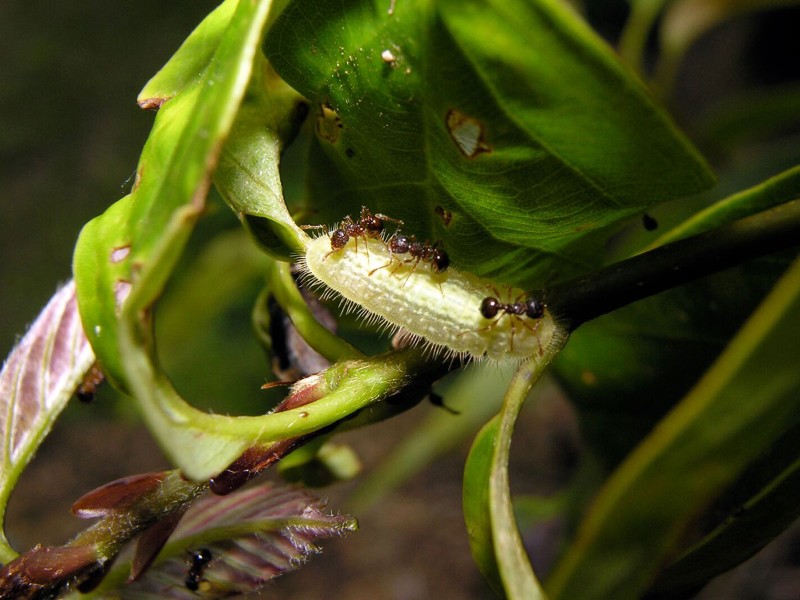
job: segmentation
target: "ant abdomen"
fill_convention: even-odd
[[[526,306],[525,314],[530,318],[535,319],[540,318],[544,316],[546,307],[544,303],[530,296],[525,302],[525,308]]]
[[[337,229],[330,234],[331,248],[333,250],[337,250],[341,249],[349,242],[350,236],[345,231],[341,229]]]
[[[388,245],[389,249],[392,254],[404,254],[409,252],[411,243],[408,237],[403,234],[397,233],[389,239]]]

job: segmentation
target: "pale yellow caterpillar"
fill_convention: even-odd
[[[448,269],[437,273],[427,264],[412,260],[405,260],[391,253],[384,239],[363,235],[351,237],[343,246],[332,250],[331,237],[321,236],[309,241],[305,256],[302,260],[306,284],[323,284],[343,297],[351,308],[360,307],[368,322],[380,322],[388,328],[401,331],[412,340],[422,342],[435,353],[443,352],[461,358],[486,358],[499,361],[518,361],[543,355],[549,344],[561,344],[565,333],[547,309],[542,306],[539,319],[509,312],[513,305],[526,297],[524,290],[499,286],[493,282],[469,273]],[[499,295],[498,289],[505,290],[505,297],[498,300],[501,309],[491,319],[482,315],[482,304],[487,297]]]

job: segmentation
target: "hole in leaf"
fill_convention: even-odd
[[[446,116],[446,125],[450,134],[451,138],[455,143],[462,154],[469,158],[473,158],[480,153],[491,152],[491,148],[485,141],[485,127],[483,123],[455,109],[451,109]]]

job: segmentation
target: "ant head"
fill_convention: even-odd
[[[383,228],[383,220],[376,216],[371,214],[362,217],[362,223],[365,230],[369,233],[378,234],[382,232]]]
[[[331,245],[332,250],[338,250],[342,248],[346,245],[349,240],[349,235],[342,229],[337,229],[331,233],[330,237]]]
[[[359,222],[360,224],[368,233],[377,234],[381,233],[383,229],[383,219],[376,215],[373,215],[366,206],[362,206]]]
[[[449,265],[449,257],[445,251],[438,248],[434,248],[433,253],[431,259],[431,266],[433,271],[438,272],[442,272],[446,270]]]
[[[411,242],[409,238],[405,234],[396,233],[389,241],[389,248],[392,253],[399,254],[403,254],[408,252]]]
[[[537,299],[533,298],[528,298],[525,303],[526,307],[525,314],[530,318],[540,318],[544,315],[545,305]]]
[[[484,318],[489,319],[494,318],[498,313],[502,306],[498,299],[491,297],[485,297],[481,303],[480,310],[481,314]]]
[[[191,560],[194,567],[201,567],[203,566],[212,560],[212,555],[211,551],[206,548],[200,548],[198,551],[192,552],[191,556]]]

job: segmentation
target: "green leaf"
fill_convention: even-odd
[[[498,435],[500,419],[496,416],[480,430],[473,443],[465,468],[463,491],[463,510],[473,558],[481,573],[496,592],[500,593],[503,589],[499,567],[493,544],[492,523],[488,510],[491,502],[490,479],[493,467],[494,441]]]
[[[653,589],[658,594],[675,594],[698,588],[712,578],[736,566],[753,555],[794,523],[800,514],[800,430],[796,427],[787,433],[781,441],[768,449],[763,459],[748,467],[748,474],[752,474],[762,485],[757,493],[738,506],[728,518],[666,568],[660,575]]]
[[[12,350],[0,372],[0,487],[0,562],[7,563],[17,555],[7,541],[3,528],[6,507],[10,496],[21,474],[31,460],[95,359],[94,354],[83,331],[75,300],[75,286],[71,281],[55,293],[26,334]]]
[[[554,369],[568,396],[578,407],[582,433],[587,443],[607,467],[613,467],[624,458],[691,387],[713,362],[735,331],[757,304],[762,290],[755,276],[748,276],[751,270],[769,271],[761,261],[743,274],[738,270],[714,276],[638,302],[583,324],[576,330],[554,364]]]
[[[641,301],[582,325],[573,335],[555,365],[556,372],[572,400],[579,404],[584,434],[607,464],[615,465],[701,376],[780,275],[794,254],[790,252],[752,262]],[[680,222],[642,249],[646,236],[632,236],[623,255],[660,246],[787,202],[800,195],[800,169],[792,168],[774,177],[724,198]]]
[[[521,364],[506,393],[502,411],[485,425],[478,434],[471,449],[465,468],[463,492],[463,509],[473,557],[482,574],[497,591],[504,590],[506,597],[514,600],[547,598],[529,563],[516,523],[510,489],[508,467],[510,448],[514,425],[520,410],[529,392],[559,348],[549,348],[542,361],[531,361]]]
[[[234,14],[238,0],[225,0],[220,6],[207,16],[199,26],[194,30],[168,62],[145,86],[136,101],[144,108],[157,108],[191,84],[207,69]]]
[[[656,202],[701,191],[713,181],[702,159],[647,96],[642,86],[619,65],[610,49],[570,11],[555,1],[431,2],[416,0],[402,3],[390,15],[383,3],[356,0],[321,4],[307,0],[296,0],[280,15],[266,37],[265,52],[280,75],[311,100],[317,135],[311,151],[310,193],[323,218],[334,219],[362,204],[402,219],[419,236],[442,240],[456,265],[482,274],[499,273],[510,283],[583,268],[599,261],[598,245],[606,235],[599,230]],[[454,212],[448,227],[433,213],[436,205]]]
[[[305,107],[301,97],[278,78],[262,58],[257,61],[249,89],[223,150],[214,177],[215,186],[263,250],[278,260],[289,261],[303,252],[308,238],[290,216],[284,202],[279,168],[281,152],[295,135],[299,123],[300,107]]]
[[[796,422],[800,399],[800,375],[796,362],[796,342],[800,335],[800,261],[796,261],[713,366],[686,397],[657,427],[609,479],[585,518],[575,540],[546,587],[554,598],[639,598],[687,525],[706,505],[736,479],[746,466]]]
[[[80,311],[87,333],[106,373],[123,389],[139,400],[146,420],[161,443],[190,476],[225,468],[246,446],[248,441],[227,436],[205,437],[185,424],[199,414],[181,400],[156,362],[149,315],[204,208],[210,175],[245,90],[270,3],[238,3],[237,8],[204,73],[161,107],[138,168],[137,184],[131,195],[115,204],[103,215],[90,222],[82,232],[76,248],[74,265]]]
[[[648,40],[653,26],[664,7],[671,0],[630,0],[630,12],[620,37],[618,47],[621,58],[640,75],[644,72],[645,54]]]
[[[645,250],[669,243],[714,228],[768,209],[783,203],[800,198],[800,165],[787,170],[747,189],[727,197],[696,213],[676,227],[663,234]]]

